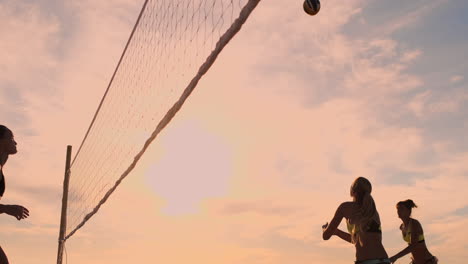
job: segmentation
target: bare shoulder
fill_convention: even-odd
[[[352,214],[353,211],[355,207],[355,203],[353,202],[349,202],[343,202],[338,208],[338,209],[341,213],[341,214],[347,218],[349,218]]]
[[[411,218],[411,223],[413,231],[414,230],[418,230],[422,231],[422,226],[419,221],[413,218]]]

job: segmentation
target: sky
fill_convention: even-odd
[[[468,183],[468,67],[467,2],[462,0],[407,1],[357,0],[323,0],[320,13],[313,17],[303,13],[301,1],[262,0],[237,36],[225,49],[178,114],[147,151],[138,165],[96,215],[66,243],[66,263],[205,263],[279,264],[284,263],[351,263],[354,259],[354,247],[335,237],[326,242],[321,239],[321,225],[330,220],[340,202],[350,200],[349,187],[357,176],[367,177],[373,184],[373,195],[382,221],[383,243],[390,256],[407,246],[401,237],[395,204],[410,197],[418,206],[412,215],[422,223],[428,249],[444,263],[461,264],[468,256],[468,199],[465,194]],[[53,263],[56,259],[66,145],[78,148],[104,92],[140,10],[143,1],[117,0],[100,1],[82,0],[0,0],[0,122],[13,130],[18,144],[18,154],[10,158],[4,169],[7,187],[2,204],[22,204],[30,210],[30,217],[19,222],[11,216],[1,215],[0,244],[12,263]],[[408,255],[397,262],[410,262]]]

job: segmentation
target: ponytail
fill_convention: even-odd
[[[359,232],[354,232],[352,239],[352,243],[357,243],[360,239],[360,233],[365,231],[369,229],[369,224],[378,217],[375,203],[373,198],[371,194],[372,188],[371,184],[365,177],[360,177],[356,179],[351,188],[351,192],[353,193],[359,208],[355,213],[353,218],[357,219],[356,224],[359,228]]]

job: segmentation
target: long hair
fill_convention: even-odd
[[[0,171],[1,175],[0,176],[0,198],[4,195],[5,189],[5,181],[4,176],[2,171]],[[0,125],[0,139],[2,139],[6,136],[5,135],[9,130],[6,126],[2,125]],[[8,157],[8,156],[4,159],[6,160],[0,160],[1,166],[2,168],[5,162]]]
[[[376,220],[376,216],[378,215],[373,197],[371,196],[372,188],[370,181],[363,177],[358,177],[353,183],[350,190],[351,194],[355,199],[355,201],[358,205],[358,209],[353,216],[356,222],[357,227],[359,227],[359,231],[352,234],[352,242],[355,243],[359,241],[360,233],[364,232],[369,229],[369,225],[372,220]]]
[[[5,138],[6,134],[11,130],[9,128],[3,125],[0,125],[0,140]],[[6,157],[0,157],[0,166],[3,166],[6,162],[8,158],[8,154]],[[2,156],[3,154],[4,153],[0,153]]]
[[[2,140],[5,135],[8,130],[9,132],[9,130],[6,126],[2,125],[0,125],[0,140],[1,138]]]

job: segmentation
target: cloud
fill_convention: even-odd
[[[411,50],[402,54],[401,62],[402,61],[404,63],[411,62],[415,60],[422,55],[422,51],[420,50]]]
[[[35,4],[7,1],[0,4],[0,17],[3,22],[0,32],[4,38],[0,46],[0,55],[2,59],[0,63],[0,84],[1,116],[4,123],[19,131],[30,130],[29,124],[30,118],[29,94],[42,97],[48,95],[51,100],[54,96],[50,94],[56,91],[53,87],[57,64],[57,59],[53,52],[59,42],[58,35],[61,26],[55,17],[44,15]]]
[[[86,125],[91,121],[87,111],[94,111],[96,107],[81,107],[85,105],[96,105],[106,84],[96,86],[93,82],[102,78],[98,73],[105,69],[112,70],[115,65],[115,61],[107,59],[103,66],[94,54],[103,54],[103,50],[120,54],[123,45],[120,39],[103,43],[99,36],[106,37],[121,36],[124,40],[128,35],[131,24],[127,25],[128,20],[134,21],[135,17],[133,11],[136,3],[132,1],[109,7],[100,14],[88,15],[89,7],[84,2],[68,4],[39,1],[34,2],[2,1],[0,5],[0,18],[3,22],[0,31],[3,37],[0,46],[0,113],[1,123],[13,129],[18,145],[19,153],[10,158],[6,167],[7,187],[7,195],[2,199],[2,203],[24,205],[32,212],[29,218],[10,227],[6,230],[9,246],[25,249],[28,239],[40,240],[41,245],[56,248],[56,240],[49,237],[52,233],[55,238],[58,230],[65,146],[70,143],[77,147],[74,142],[82,138]],[[10,259],[20,262],[31,262],[30,256],[21,251],[8,250]],[[120,19],[111,20],[114,7],[119,10]],[[108,30],[92,31],[97,25],[114,29]],[[86,47],[104,45],[94,53]],[[49,258],[54,259],[53,253],[37,260],[44,261]],[[7,217],[2,217],[2,223],[12,220]],[[50,252],[50,248],[45,249],[41,246],[42,252]],[[46,236],[53,244],[44,242]],[[116,30],[120,25],[123,30]]]
[[[440,259],[443,259],[447,261],[456,262],[458,257],[454,256],[468,257],[465,249],[466,247],[466,238],[463,232],[459,232],[468,222],[466,217],[460,216],[448,216],[433,222],[426,226],[426,229],[428,240],[433,238],[431,243],[429,245],[429,250]]]
[[[54,49],[58,43],[57,35],[60,30],[60,25],[55,17],[42,14],[39,8],[35,4],[19,3],[13,4],[3,3],[0,10],[3,21],[6,21],[2,28],[2,33],[7,41],[2,41],[2,66],[4,69],[1,76],[2,81],[14,83],[23,89],[27,89],[33,93],[35,89],[31,86],[27,86],[24,84],[32,84],[31,78],[26,78],[30,73],[34,74],[34,80],[39,81],[44,81],[43,75],[56,67],[57,61],[53,54]]]
[[[290,207],[283,207],[276,205],[271,204],[271,202],[265,201],[259,201],[257,202],[242,202],[227,204],[225,204],[221,210],[221,214],[233,215],[237,214],[250,213],[278,215],[290,214],[296,212],[301,209]]]
[[[450,82],[453,83],[457,83],[463,80],[464,78],[464,76],[460,75],[454,75],[450,77]]]
[[[428,17],[442,1],[424,6],[411,13],[388,22],[386,31],[378,28],[356,36],[347,28],[354,19],[365,21],[368,2],[330,0],[317,17],[303,15],[300,4],[294,7],[286,1],[262,1],[252,17],[223,53],[168,129],[165,143],[163,134],[139,166],[95,217],[69,241],[69,256],[78,262],[125,263],[129,255],[141,260],[154,259],[160,262],[181,263],[197,260],[207,263],[286,263],[344,263],[353,257],[353,247],[337,239],[324,242],[320,238],[321,225],[330,219],[339,203],[349,199],[349,186],[355,177],[361,175],[368,177],[374,185],[374,194],[383,222],[385,242],[395,249],[403,244],[398,233],[399,220],[395,215],[394,203],[405,198],[413,198],[420,206],[414,215],[423,222],[431,252],[446,259],[443,253],[456,243],[464,245],[463,231],[451,239],[443,235],[464,223],[458,215],[466,206],[466,200],[458,186],[466,185],[466,149],[453,150],[453,145],[462,145],[463,137],[441,136],[435,126],[435,120],[461,115],[465,112],[463,92],[455,89],[439,92],[429,87],[425,77],[410,70],[420,59],[431,54],[396,38],[392,34]],[[59,43],[60,56],[50,52],[44,43],[37,45],[49,61],[44,67],[57,71],[50,88],[59,89],[51,104],[44,97],[18,92],[14,88],[2,89],[2,97],[30,107],[30,111],[16,119],[28,118],[36,132],[21,142],[30,153],[10,159],[8,175],[16,175],[9,190],[11,201],[29,202],[40,217],[30,219],[33,224],[10,229],[26,236],[43,232],[48,235],[54,227],[45,225],[46,221],[57,222],[59,203],[50,204],[62,181],[65,144],[73,144],[76,150],[102,95],[138,12],[140,3],[129,1],[106,2],[78,1],[66,7],[77,12],[69,22],[42,14],[30,21],[24,13],[23,20],[43,25],[45,43]],[[188,214],[167,214],[169,207],[194,206],[198,209]],[[456,245],[450,253],[458,259],[463,259],[463,249]],[[466,124],[466,118],[450,119],[450,124]],[[229,169],[209,166],[210,162],[227,165]],[[40,188],[35,184],[37,176],[44,181]],[[11,256],[27,259],[20,251]],[[456,129],[441,126],[449,134]],[[18,184],[24,182],[35,183],[34,187]],[[196,120],[196,124],[187,125],[187,120]],[[52,73],[39,71],[47,77]]]
[[[406,29],[414,25],[423,21],[430,14],[438,9],[442,5],[448,2],[447,0],[439,0],[435,1],[431,1],[430,3],[423,2],[419,5],[415,5],[411,10],[406,11],[406,9],[404,14],[399,13],[391,19],[388,19],[384,24],[374,28],[372,32],[374,34],[380,34],[386,36],[391,35],[396,32],[402,30]]]
[[[249,98],[238,98],[229,93],[229,99],[241,101],[245,109],[256,109],[252,112],[245,111],[242,122],[237,122],[238,126],[255,127],[260,131],[268,131],[267,135],[250,142],[248,137],[243,137],[254,151],[246,159],[255,157],[257,164],[246,169],[249,175],[242,186],[247,189],[248,184],[275,191],[288,198],[289,206],[303,205],[291,192],[308,192],[311,196],[303,199],[310,201],[309,205],[319,211],[314,217],[325,218],[332,214],[330,207],[336,208],[333,202],[348,199],[346,191],[354,176],[363,175],[369,177],[376,187],[376,196],[389,233],[397,231],[398,223],[393,206],[400,198],[397,194],[414,197],[431,208],[438,208],[429,215],[425,210],[421,218],[429,222],[451,211],[442,210],[444,202],[435,198],[446,193],[448,200],[461,200],[461,192],[454,191],[454,185],[441,183],[462,180],[465,173],[460,164],[453,164],[451,159],[458,159],[456,154],[447,149],[445,138],[427,135],[434,125],[433,121],[441,116],[463,113],[463,100],[460,91],[438,92],[432,89],[427,89],[424,76],[413,73],[410,68],[423,56],[429,56],[421,48],[408,46],[404,41],[391,37],[391,33],[417,21],[412,19],[400,23],[384,34],[367,35],[362,40],[340,31],[342,24],[334,24],[335,32],[321,26],[318,18],[312,31],[309,26],[290,27],[288,23],[277,25],[278,29],[271,33],[249,38],[248,56],[259,56],[249,68],[249,73],[258,75],[253,82],[236,84],[240,87],[248,87]],[[266,212],[268,207],[260,209],[256,199],[249,202],[236,204],[235,210],[246,213],[243,218],[249,227],[243,226],[232,233],[251,234],[241,239],[257,246],[268,244],[257,237],[269,237],[275,240],[282,240],[278,234],[281,230],[297,230],[284,233],[297,239],[311,231],[301,224],[287,229],[288,223],[302,223],[299,219],[269,217],[269,227],[258,228],[257,222],[266,222],[255,217],[248,218],[248,212]],[[412,14],[421,20],[438,6],[429,5]],[[447,173],[448,168],[460,168],[459,172]],[[276,201],[282,198],[267,196],[269,201]],[[295,241],[283,240],[286,244],[297,245]],[[260,23],[258,30],[269,27]],[[452,138],[452,142],[459,142],[461,137]],[[309,217],[310,224],[319,220]],[[466,203],[460,201],[453,209]],[[330,247],[338,247],[342,244],[334,244]],[[267,166],[276,166],[274,171]],[[244,196],[252,195],[248,191]],[[255,48],[257,41],[260,48]],[[238,76],[242,81],[245,76]]]
[[[429,118],[435,114],[450,113],[456,113],[460,111],[465,101],[468,100],[468,95],[465,91],[445,92],[434,92],[430,90],[426,90],[426,91],[416,94],[411,102],[409,102],[408,106],[418,118]]]

